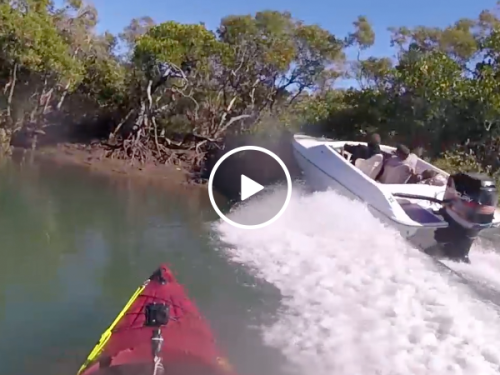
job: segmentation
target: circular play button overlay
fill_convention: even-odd
[[[216,163],[211,172],[208,183],[208,190],[210,201],[214,209],[221,219],[227,223],[238,228],[245,229],[255,229],[262,228],[273,223],[284,213],[290,201],[292,192],[292,183],[290,174],[284,162],[274,153],[262,147],[254,146],[243,146],[234,149],[225,154]],[[241,210],[231,216],[231,219],[224,214],[218,206],[214,197],[214,193],[213,188],[217,173],[223,163],[227,163],[230,158],[237,158],[241,152],[245,152],[245,160],[251,160],[253,164],[249,166],[248,171],[244,174],[237,170],[230,169],[230,173],[234,175],[234,179],[238,179],[240,187],[239,192],[239,200],[243,205],[252,199],[257,199],[267,193],[271,195],[265,204],[251,206],[251,209]],[[266,185],[265,181],[269,180],[264,172],[270,170],[277,171],[283,175],[278,179],[286,181],[286,189],[280,188],[274,185]]]

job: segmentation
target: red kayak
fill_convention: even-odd
[[[114,374],[141,375],[234,375],[232,368],[217,347],[212,333],[207,322],[203,318],[195,305],[188,297],[184,289],[176,280],[169,269],[165,265],[161,265],[144,284],[140,286],[109,328],[104,332],[100,340],[80,369],[77,375],[109,375]]]

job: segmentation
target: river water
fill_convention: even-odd
[[[41,375],[74,374],[102,332],[110,323],[139,284],[162,262],[169,263],[211,324],[221,345],[238,369],[244,374],[276,373],[280,361],[277,352],[263,345],[257,327],[271,319],[279,299],[275,288],[252,277],[239,266],[229,263],[218,249],[209,223],[217,218],[210,205],[206,191],[202,189],[181,187],[161,188],[120,178],[92,174],[85,169],[39,162],[31,165],[7,164],[0,168],[0,245],[2,257],[0,263],[0,375],[23,375],[31,373]]]
[[[238,229],[218,220],[209,204],[206,191],[180,187],[165,189],[126,180],[95,175],[75,167],[40,164],[20,166],[12,163],[0,168],[0,243],[2,254],[0,265],[0,375],[39,374],[43,375],[74,374],[89,350],[137,286],[162,262],[169,262],[212,326],[220,344],[241,375],[315,374],[319,375],[371,374],[386,375],[492,375],[500,373],[500,298],[500,255],[496,245],[476,244],[470,254],[472,265],[446,264],[471,282],[462,282],[403,240],[395,230],[385,226],[371,215],[365,205],[350,201],[330,191],[312,194],[295,185],[290,205],[278,221],[257,231]],[[229,215],[234,219],[262,214],[272,209],[278,188],[233,210]],[[488,290],[493,297],[484,300],[476,288]]]

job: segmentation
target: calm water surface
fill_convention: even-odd
[[[276,290],[253,278],[244,270],[227,261],[210,229],[210,222],[217,219],[204,189],[177,187],[169,189],[150,186],[125,179],[94,174],[79,167],[54,165],[49,163],[21,164],[11,162],[0,167],[0,246],[2,257],[0,264],[0,375],[27,375],[74,374],[90,349],[139,284],[162,262],[169,263],[211,324],[222,347],[242,375],[277,374],[280,360],[278,353],[263,345],[258,326],[274,318],[279,298]]]

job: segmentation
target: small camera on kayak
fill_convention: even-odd
[[[168,324],[170,317],[170,311],[169,307],[163,303],[151,303],[145,306],[145,326],[154,327],[159,327]]]

